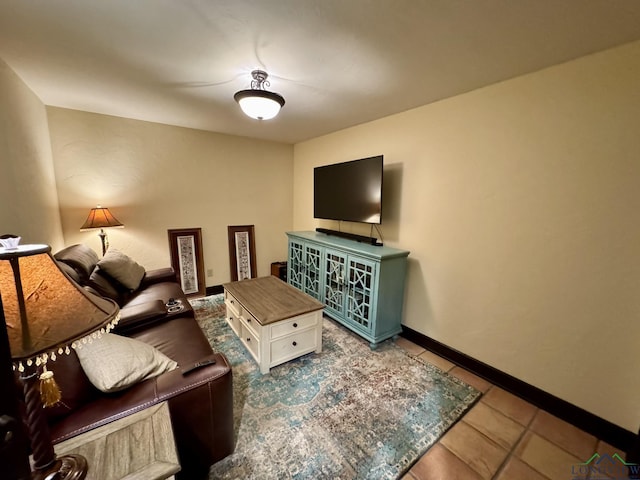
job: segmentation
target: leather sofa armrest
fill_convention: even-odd
[[[126,306],[120,309],[120,320],[115,329],[115,333],[127,332],[139,327],[147,325],[157,320],[166,318],[167,312],[166,307],[162,300],[157,300],[146,302],[130,306]]]
[[[209,466],[233,452],[235,444],[234,436],[232,370],[225,356],[217,352],[202,359],[214,359],[215,363],[201,367],[186,374],[182,374],[182,365],[178,368],[157,377],[156,384],[158,400],[168,400],[172,423],[182,467],[181,474],[190,479],[207,479]]]
[[[156,269],[146,271],[145,275],[143,278],[139,289],[142,289],[149,285],[157,283],[166,282],[177,282],[177,276],[175,270],[171,267],[164,268]]]
[[[184,369],[191,365],[180,365],[175,369],[164,373],[156,378],[156,387],[159,400],[166,400],[188,389],[211,382],[214,382],[230,374],[231,368],[225,356],[220,353],[211,353],[200,360],[205,360],[209,359],[214,361],[214,362],[183,374]]]

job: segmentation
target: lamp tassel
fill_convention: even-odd
[[[60,389],[54,378],[54,373],[46,369],[46,364],[44,370],[39,377],[40,381],[40,395],[44,407],[51,407],[57,404],[61,399],[61,394]]]

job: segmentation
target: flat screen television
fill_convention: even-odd
[[[377,224],[381,224],[382,204],[383,164],[383,155],[366,158],[314,168],[314,218]]]

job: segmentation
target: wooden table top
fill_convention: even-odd
[[[83,456],[87,459],[89,466],[86,480],[158,480],[172,478],[180,469],[167,402],[163,402],[62,442],[53,447],[57,455],[75,453]]]
[[[262,326],[295,316],[323,309],[324,305],[317,300],[286,283],[274,276],[268,276],[227,283],[223,285],[224,289],[233,295],[251,315],[255,317]]]

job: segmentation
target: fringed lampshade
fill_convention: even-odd
[[[95,208],[92,208],[89,213],[87,218],[82,226],[80,230],[86,230],[100,228],[100,232],[98,235],[100,236],[102,245],[102,254],[104,255],[109,245],[107,234],[104,232],[104,228],[111,227],[118,227],[123,228],[124,226],[120,221],[115,218],[108,208],[99,205]]]
[[[47,245],[26,245],[9,249],[0,247],[0,291],[14,368],[18,370],[24,386],[26,409],[26,420],[32,447],[34,466],[39,474],[60,471],[77,471],[74,477],[56,475],[56,479],[74,478],[79,480],[85,476],[76,469],[86,469],[86,460],[77,456],[55,458],[46,419],[43,413],[39,380],[48,388],[55,404],[57,390],[50,371],[46,371],[46,364],[81,344],[91,342],[103,333],[110,331],[119,319],[119,310],[114,302],[88,293],[72,281],[60,270]]]

